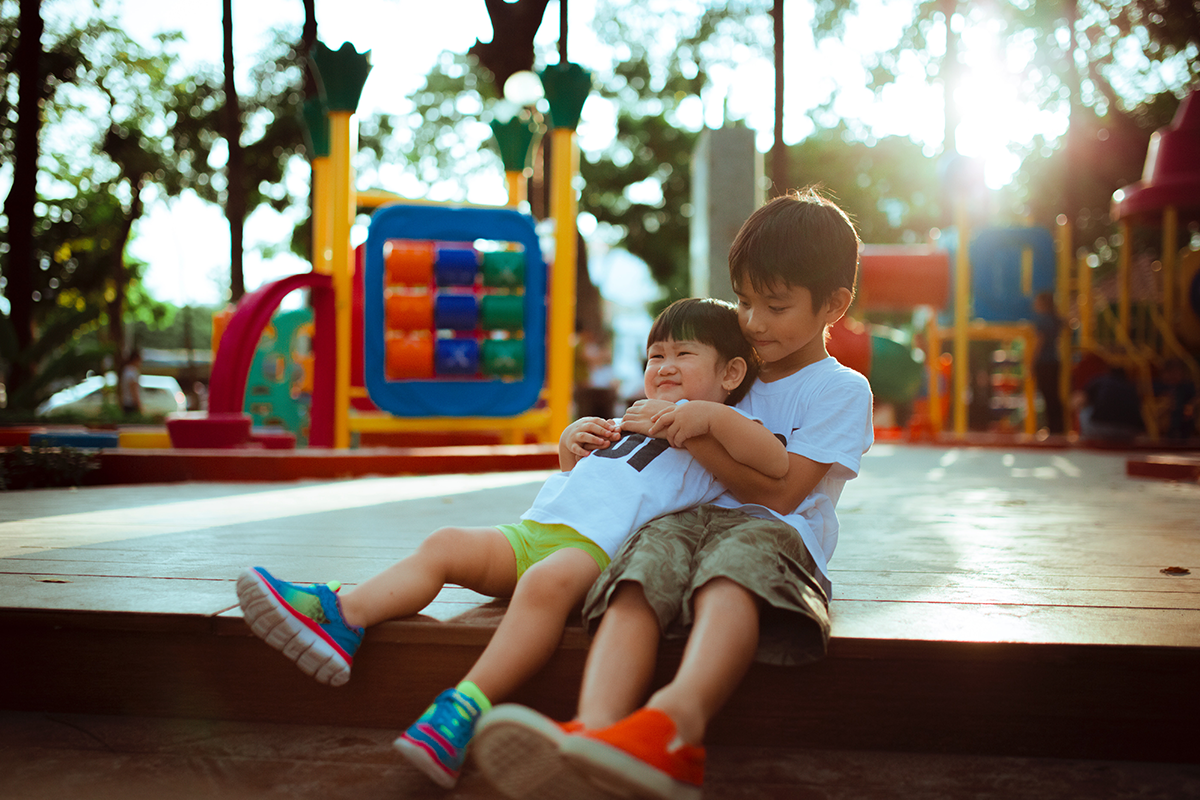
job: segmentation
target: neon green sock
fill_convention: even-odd
[[[477,703],[482,714],[491,711],[492,705],[489,700],[474,682],[464,680],[456,686],[456,690],[469,697]]]

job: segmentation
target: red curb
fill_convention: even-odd
[[[1151,455],[1143,457],[1127,459],[1125,472],[1129,476],[1184,481],[1200,481],[1200,456]]]
[[[414,448],[339,450],[312,449],[300,450],[231,450],[117,449],[101,451],[98,456],[100,467],[87,476],[86,483],[96,485],[197,481],[228,482],[287,481],[310,479],[334,480],[369,475],[405,475],[500,472],[558,469],[558,450],[556,445],[497,445],[432,448]]]

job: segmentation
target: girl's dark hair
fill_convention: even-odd
[[[831,200],[810,188],[776,198],[754,212],[741,227],[730,249],[729,264],[731,281],[735,289],[748,281],[757,292],[765,292],[774,284],[803,287],[811,292],[814,312],[841,287],[854,292],[861,242],[848,215]]]
[[[713,347],[725,362],[741,356],[747,363],[747,372],[742,381],[725,400],[726,404],[734,405],[743,398],[757,376],[759,367],[758,356],[741,331],[735,305],[713,298],[686,298],[672,303],[654,321],[647,339],[647,350],[653,344],[667,340],[699,342]]]

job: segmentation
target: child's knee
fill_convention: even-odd
[[[526,599],[542,603],[569,603],[573,605],[579,602],[600,574],[599,567],[589,554],[577,548],[564,548],[527,569],[518,583],[516,591],[524,595]]]
[[[418,552],[422,552],[428,555],[441,555],[445,556],[457,553],[461,554],[471,544],[469,533],[461,528],[453,527],[443,527],[433,531],[418,545]]]

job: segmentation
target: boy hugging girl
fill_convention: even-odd
[[[509,798],[608,797],[698,798],[703,781],[705,730],[755,660],[795,666],[823,657],[829,633],[827,564],[837,542],[836,502],[872,442],[871,395],[866,379],[827,355],[827,328],[843,316],[853,299],[860,241],[844,211],[812,190],[775,199],[752,214],[736,236],[728,260],[737,306],[693,298],[673,304],[656,321],[648,340],[645,396],[618,421],[584,418],[567,427],[559,442],[561,473],[549,479],[519,523],[489,529],[442,528],[426,539],[415,554],[339,597],[336,584],[305,586],[280,581],[259,567],[242,574],[237,587],[244,614],[254,631],[320,681],[344,683],[365,626],[418,612],[449,582],[493,596],[512,596],[509,609],[484,653],[456,688],[446,690],[396,742],[396,747],[442,786],[454,786],[470,742],[472,757],[489,781]],[[594,632],[574,720],[559,723],[520,705],[493,706],[550,659],[570,613],[582,599],[586,625]],[[661,638],[686,638],[681,664],[669,684],[649,692]]]

